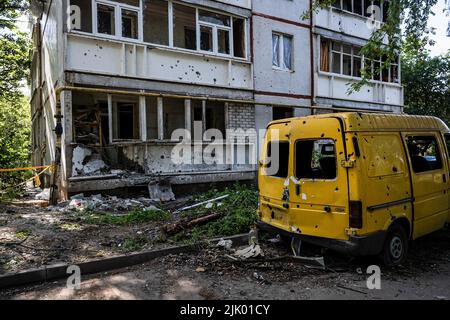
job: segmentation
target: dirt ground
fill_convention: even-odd
[[[159,242],[159,229],[164,222],[154,221],[129,225],[102,225],[86,222],[83,213],[69,210],[59,211],[62,207],[41,207],[35,203],[26,202],[19,204],[0,204],[0,274],[4,274],[61,262],[80,262],[134,251],[161,248],[172,244],[170,242],[164,243]],[[125,213],[117,213],[118,216],[125,214]]]
[[[81,289],[75,290],[66,288],[66,279],[56,282],[0,291],[0,298],[9,299],[193,299],[201,300],[216,299],[233,299],[237,300],[256,299],[422,299],[445,300],[450,299],[450,231],[443,230],[417,240],[411,246],[408,260],[404,265],[389,270],[381,267],[381,290],[368,290],[366,283],[368,276],[366,272],[367,266],[379,263],[372,258],[362,259],[354,259],[327,251],[324,254],[327,270],[323,270],[288,261],[277,261],[237,262],[227,258],[225,249],[210,247],[202,249],[198,253],[173,255],[158,259],[142,265],[106,273],[82,276]],[[265,242],[261,244],[266,258],[287,253],[288,249],[280,243],[276,244]],[[310,256],[320,254],[321,249],[307,245],[303,252]]]

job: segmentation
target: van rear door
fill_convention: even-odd
[[[344,240],[348,238],[345,231],[349,224],[349,197],[347,169],[341,166],[341,162],[346,160],[345,142],[343,138],[343,131],[340,121],[336,118],[302,119],[292,122],[291,138],[292,150],[292,175],[289,182],[290,198],[290,224],[292,229],[296,229],[303,234],[307,235]]]

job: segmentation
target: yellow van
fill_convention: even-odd
[[[259,166],[259,178],[260,202],[258,210],[260,228],[302,240],[355,256],[379,255],[387,266],[401,264],[406,258],[409,241],[442,228],[450,221],[450,181],[449,177],[450,163],[450,130],[441,119],[432,117],[386,114],[350,113],[330,114],[287,119],[272,122],[268,125]]]

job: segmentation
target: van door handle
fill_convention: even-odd
[[[447,181],[447,179],[446,174],[443,174],[443,182],[446,183]]]
[[[296,195],[299,196],[300,194],[300,184],[296,184],[296,188],[295,186],[296,191]]]

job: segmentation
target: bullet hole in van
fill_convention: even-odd
[[[325,135],[323,132],[321,135],[322,139]]]
[[[272,211],[271,214],[271,218],[274,219],[275,218],[274,211]]]
[[[395,166],[392,168],[393,172],[398,172],[398,170]]]
[[[339,191],[339,188],[337,187],[336,186],[335,191]]]
[[[303,121],[303,124],[306,124],[306,121]]]
[[[339,128],[338,127],[338,132],[341,132]]]
[[[318,225],[315,225],[316,230],[318,227]]]

